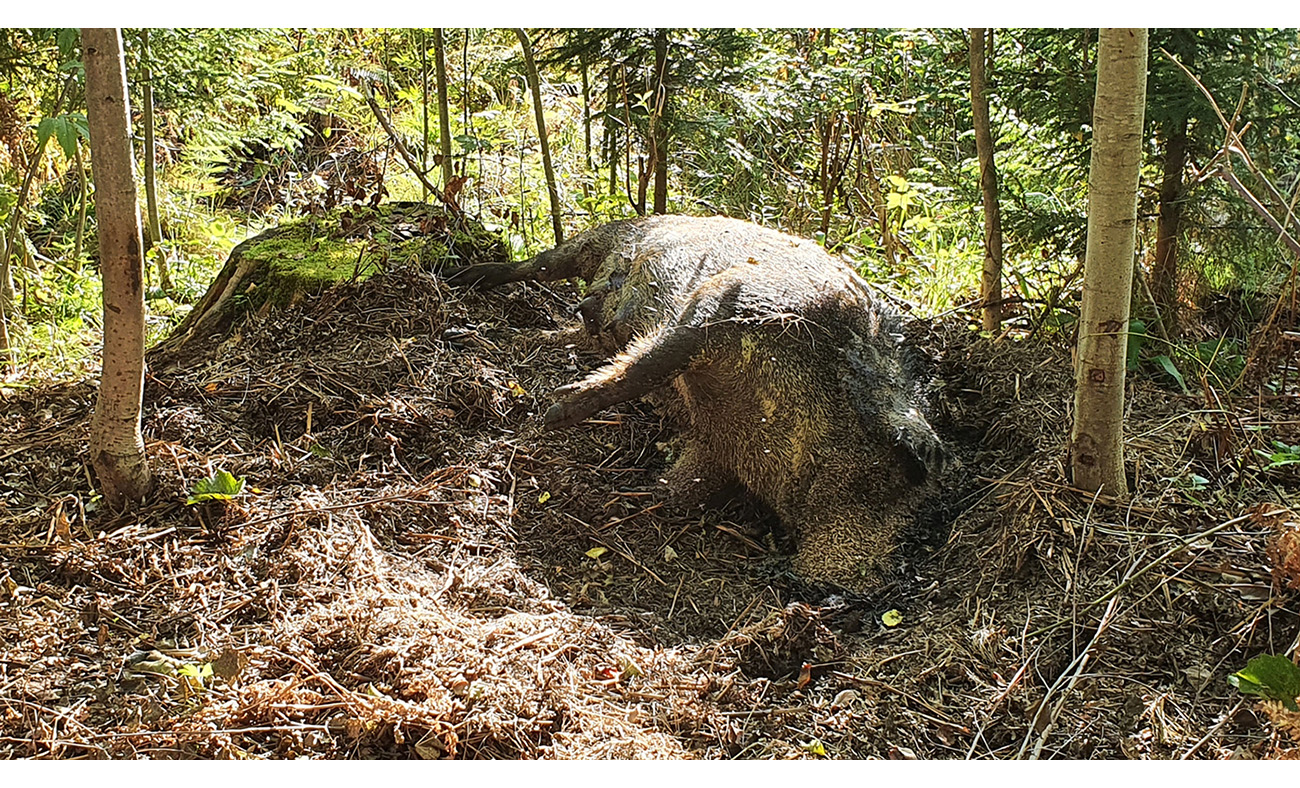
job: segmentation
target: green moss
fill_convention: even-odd
[[[393,244],[390,255],[390,261],[395,265],[410,265],[417,266],[425,270],[437,270],[447,263],[447,259],[449,252],[447,246],[431,236],[413,238]]]
[[[281,227],[281,231],[250,246],[242,252],[242,259],[263,263],[251,277],[253,286],[245,290],[248,306],[259,307],[268,302],[281,305],[291,302],[297,294],[316,291],[355,278],[360,282],[377,271],[374,262],[363,258],[365,243],[361,240],[339,240],[322,231],[312,219],[307,219]]]

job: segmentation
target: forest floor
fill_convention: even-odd
[[[452,290],[432,275],[404,269],[337,288],[241,326],[230,339],[149,370],[143,427],[158,489],[145,509],[121,516],[95,507],[86,447],[93,383],[21,391],[0,401],[0,757],[433,758],[1162,758],[1295,757],[1300,724],[1232,688],[1225,679],[1259,653],[1292,654],[1300,628],[1295,599],[1299,484],[1293,467],[1265,471],[1253,449],[1300,442],[1300,410],[1294,398],[1225,402],[1213,408],[1139,380],[1132,383],[1127,424],[1135,493],[1121,501],[1081,494],[1062,484],[1071,382],[1068,350],[1039,341],[991,343],[957,322],[932,324],[922,340],[941,383],[934,421],[963,461],[941,539],[913,550],[904,579],[868,599],[816,595],[785,573],[789,540],[752,504],[682,512],[656,490],[676,441],[649,405],[626,404],[566,432],[540,431],[549,392],[601,363],[579,333],[569,286],[514,285],[490,294]],[[221,469],[248,479],[246,492],[232,501],[186,505],[195,482]]]

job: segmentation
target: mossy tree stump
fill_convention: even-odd
[[[360,281],[393,265],[412,264],[431,270],[476,263],[508,260],[508,252],[502,241],[474,219],[450,216],[441,207],[411,202],[392,202],[373,208],[352,205],[317,216],[302,217],[268,230],[237,245],[209,289],[171,335],[148,353],[156,365],[178,357],[195,344],[225,338],[240,317],[251,314],[264,316],[271,310],[293,305],[305,297],[341,283]]]

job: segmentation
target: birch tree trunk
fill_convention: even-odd
[[[1002,319],[1002,273],[1003,251],[997,176],[994,160],[994,145],[991,133],[987,92],[985,40],[987,30],[980,28],[971,28],[970,59],[972,112],[980,174],[980,184],[983,205],[985,254],[982,272],[981,295],[983,302],[982,329],[995,332],[1000,326]]]
[[[101,383],[91,424],[90,445],[91,461],[107,504],[115,509],[143,500],[151,481],[140,427],[143,381],[144,331],[143,264],[140,218],[134,176],[125,69],[119,29],[86,29],[82,31],[91,155],[97,213],[100,262],[103,277],[104,333]]]
[[[1119,496],[1127,493],[1122,446],[1125,368],[1134,258],[1137,201],[1146,91],[1147,59],[1147,29],[1102,29],[1099,36],[1098,70],[1090,170],[1087,246],[1077,355],[1075,413],[1070,448],[1074,484],[1081,488]]]

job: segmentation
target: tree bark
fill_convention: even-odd
[[[592,148],[592,127],[591,104],[589,77],[589,67],[588,56],[584,53],[581,59],[581,84],[583,103],[584,151],[586,166],[589,172],[593,169]]]
[[[79,184],[78,217],[74,238],[74,259],[80,266],[84,247],[84,242],[89,194],[89,186],[82,151],[82,141],[78,139],[74,148],[75,153],[74,162],[78,172]]]
[[[985,41],[986,29],[973,27],[970,31],[970,61],[972,113],[979,167],[984,219],[984,238],[985,254],[982,270],[981,295],[983,302],[982,326],[984,330],[995,331],[1000,328],[1002,317],[1002,274],[1003,252],[997,175],[994,159],[994,143],[992,137],[987,93]]]
[[[428,82],[427,45],[425,32],[421,27],[419,39],[421,85],[421,110],[422,130],[420,163],[421,167],[427,174],[428,168],[429,129],[428,116],[429,90]],[[429,195],[428,188],[422,184],[422,202],[427,202]]]
[[[605,119],[604,126],[606,138],[606,157],[609,169],[608,194],[612,197],[618,193],[618,162],[620,150],[617,134],[617,127],[615,123],[614,109],[617,104],[617,83],[615,79],[615,68],[611,66],[608,70],[608,76],[605,106]]]
[[[141,30],[142,56],[142,119],[144,127],[144,178],[148,224],[148,232],[144,246],[145,256],[151,248],[162,240],[157,197],[155,121],[152,92],[151,52],[149,46],[148,29]],[[173,288],[166,254],[160,249],[155,257],[159,278],[159,287],[168,294]]]
[[[523,51],[528,81],[531,89],[544,168],[551,208],[554,239],[557,246],[563,242],[563,227],[560,201],[553,168],[541,96],[539,76],[530,40],[525,30],[517,27],[514,31],[520,42]]]
[[[1172,121],[1165,143],[1155,254],[1151,274],[1152,293],[1166,337],[1172,338],[1178,334],[1179,314],[1177,299],[1178,259],[1178,240],[1181,228],[1184,190],[1183,176],[1187,161],[1188,139],[1188,118],[1184,115]]]
[[[666,28],[657,28],[654,37],[655,63],[654,88],[655,105],[652,111],[651,157],[654,163],[653,213],[661,215],[666,213],[668,167],[667,166],[667,150],[669,135],[669,127],[667,119],[668,98],[666,78],[668,40]]]
[[[1098,70],[1090,170],[1087,246],[1077,354],[1075,416],[1070,446],[1073,481],[1080,488],[1120,496],[1127,493],[1122,446],[1125,369],[1134,256],[1137,202],[1146,91],[1147,30],[1139,29],[1101,29],[1098,47]]]
[[[451,154],[451,140],[449,118],[448,86],[443,29],[439,28],[434,31],[436,81],[440,130],[440,149],[444,191],[448,188],[454,177]]]
[[[115,509],[142,500],[149,490],[151,480],[140,426],[143,384],[144,330],[143,265],[140,219],[134,175],[125,70],[119,29],[86,29],[82,33],[92,168],[96,191],[100,262],[103,278],[104,334],[101,382],[91,425],[90,442],[91,461],[106,502]]]

